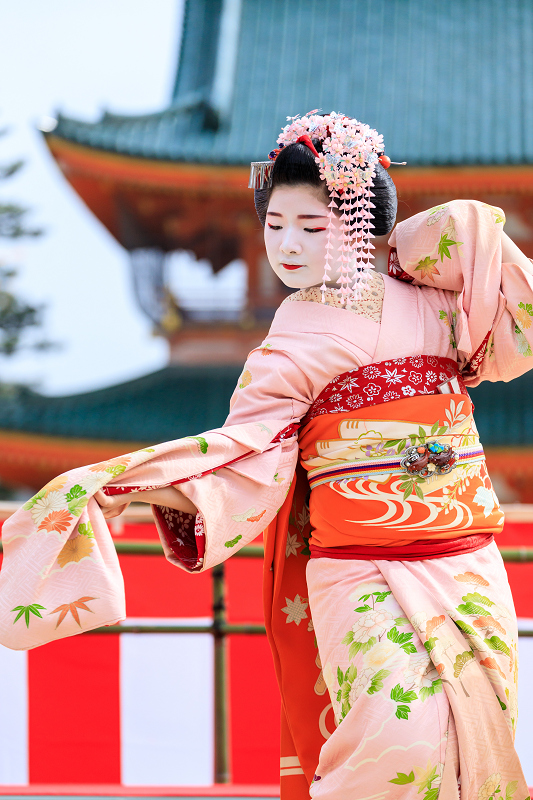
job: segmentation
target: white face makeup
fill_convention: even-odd
[[[322,284],[326,253],[328,214],[329,210],[319,191],[304,185],[299,186],[278,186],[272,193],[267,211],[264,237],[268,259],[272,268],[285,285],[292,288],[306,288]],[[335,254],[339,245],[340,221],[336,215],[333,220],[335,225],[334,235],[331,241]],[[333,287],[338,276],[332,270],[330,282]]]

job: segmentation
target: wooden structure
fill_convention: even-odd
[[[516,77],[532,73],[533,8],[527,3],[511,0],[504,8],[494,0],[487,2],[481,17],[476,0],[456,0],[430,10],[424,0],[406,0],[293,0],[186,0],[178,69],[170,104],[162,112],[141,116],[121,116],[106,112],[98,122],[86,123],[59,114],[55,128],[45,134],[51,152],[71,185],[119,242],[130,251],[138,301],[159,332],[170,340],[174,363],[241,363],[248,350],[260,340],[286,291],[265,260],[261,227],[254,212],[252,192],[247,188],[249,161],[265,159],[288,115],[316,108],[341,110],[367,122],[382,132],[392,160],[408,160],[409,168],[392,171],[400,193],[400,218],[453,197],[473,197],[506,207],[513,235],[526,251],[533,246],[533,101],[533,89]],[[214,313],[212,320],[199,322],[191,309],[179,308],[166,280],[165,254],[184,249],[210,262],[215,273],[238,257],[248,265],[247,303],[231,322]],[[386,242],[380,242],[378,262],[384,263]]]

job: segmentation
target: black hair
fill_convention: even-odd
[[[272,193],[277,186],[285,186],[309,185],[323,191],[325,201],[330,201],[325,182],[320,176],[319,169],[312,152],[304,143],[293,143],[282,149],[274,162],[271,187],[267,189],[255,189],[254,194],[254,201],[257,214],[263,227],[265,226],[266,214]],[[397,210],[397,195],[395,185],[386,169],[378,161],[374,174],[372,191],[374,195],[372,201],[375,206],[373,210],[373,233],[377,236],[388,234],[394,226]],[[313,138],[313,144],[318,153],[322,152],[322,142]]]

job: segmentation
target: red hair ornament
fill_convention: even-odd
[[[319,154],[314,146],[310,137],[306,134],[307,135],[301,135],[297,140],[296,138],[296,143],[302,143],[309,148],[316,158],[319,158]]]
[[[392,165],[390,164],[397,165],[405,165],[408,163],[406,162],[392,162],[389,157],[384,154],[378,158],[378,159],[382,166],[386,169],[387,169]]]

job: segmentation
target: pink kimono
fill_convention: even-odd
[[[479,202],[458,200],[424,212],[398,225],[391,237],[390,277],[383,277],[384,294],[374,302],[363,296],[351,310],[317,302],[312,290],[299,292],[280,306],[266,340],[250,354],[232,399],[230,415],[222,428],[72,471],[49,483],[4,525],[5,560],[0,578],[0,641],[10,648],[25,649],[125,618],[124,593],[117,558],[102,513],[91,495],[102,486],[113,492],[175,484],[199,509],[196,519],[164,507],[153,509],[166,556],[173,563],[194,573],[222,562],[268,528],[265,549],[266,622],[283,699],[281,770],[282,798],[412,798],[456,800],[460,781],[462,800],[525,799],[528,790],[512,743],[516,724],[517,630],[512,600],[501,559],[494,542],[474,552],[427,560],[309,558],[309,540],[319,536],[318,497],[330,498],[333,518],[336,498],[350,498],[354,516],[369,501],[390,509],[337,532],[386,547],[395,542],[466,536],[474,530],[497,531],[504,521],[486,472],[467,394],[442,395],[437,417],[427,416],[434,398],[419,369],[420,357],[457,362],[467,386],[486,380],[511,380],[533,367],[533,276],[514,264],[501,264],[502,211]],[[406,486],[399,464],[407,443],[402,430],[423,412],[416,434],[422,442],[440,430],[465,458],[453,471],[431,483]],[[310,423],[303,429],[301,460],[313,488],[308,509],[305,474],[299,465],[298,426],[327,386],[345,373],[344,393],[324,417],[339,427],[335,437],[309,439]],[[373,404],[390,404],[391,416],[358,412],[371,394]],[[413,509],[430,515],[426,527],[409,522]],[[318,479],[332,466],[351,476],[342,479]]]

